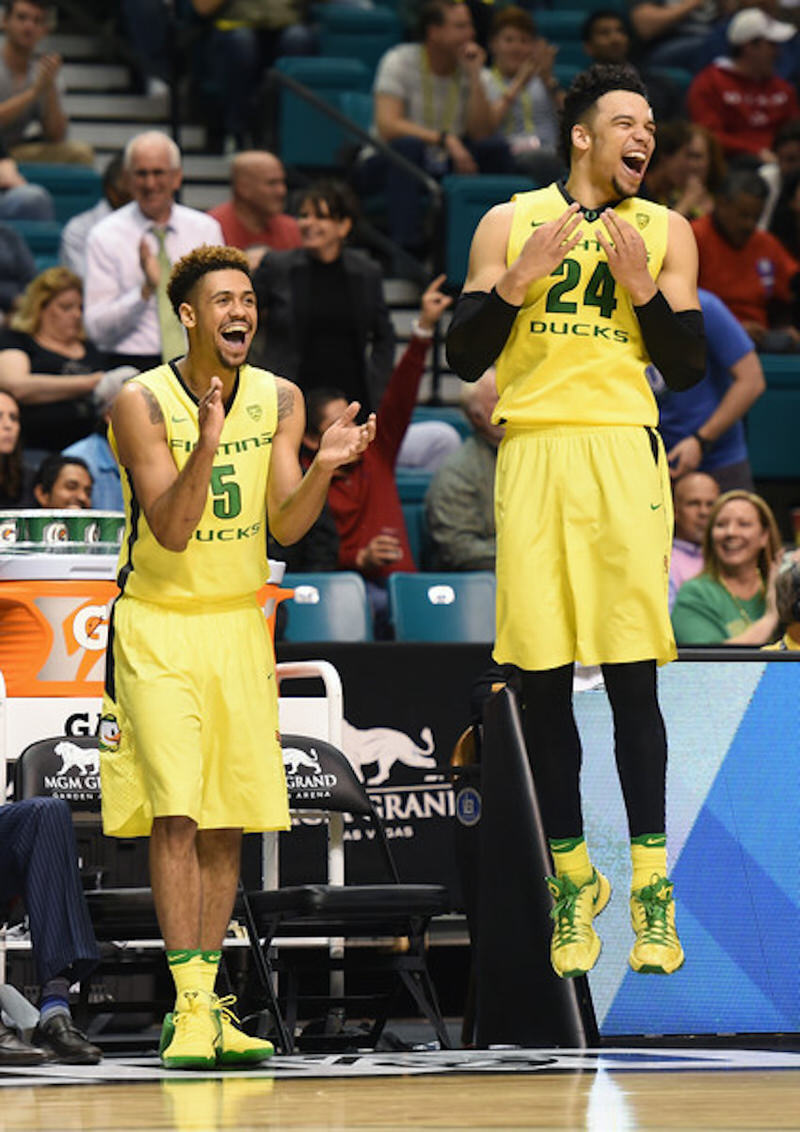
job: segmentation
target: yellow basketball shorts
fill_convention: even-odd
[[[124,595],[114,605],[100,733],[100,761],[104,833],[120,837],[149,836],[154,817],[190,816],[202,828],[242,828],[246,831],[283,829],[289,826],[288,800],[278,730],[277,692],[272,644],[262,611],[255,601],[220,607],[200,605],[184,610],[160,606]]]
[[[661,438],[654,430],[633,426],[584,428],[566,426],[508,433],[499,449],[496,478],[497,572],[497,634],[494,659],[530,670],[552,669],[576,661],[588,665],[656,659],[660,664],[675,658],[676,652],[668,611],[668,579],[673,517],[668,468]]]

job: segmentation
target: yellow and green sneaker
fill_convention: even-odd
[[[631,922],[636,938],[629,957],[630,966],[636,971],[641,973],[670,974],[679,969],[684,961],[684,953],[675,928],[675,906],[673,898],[673,885],[665,876],[653,875],[650,884],[632,892],[630,899]]]
[[[159,1054],[163,1067],[173,1069],[206,1069],[216,1065],[220,1025],[218,1017],[211,1007],[211,996],[200,990],[183,991],[177,998],[175,1011],[165,1015],[159,1046]]]
[[[547,877],[547,883],[555,902],[551,915],[555,923],[551,945],[551,962],[556,974],[563,978],[577,977],[584,974],[594,966],[600,953],[602,943],[592,927],[592,921],[605,907],[610,897],[611,889],[607,878],[594,869],[592,879],[577,887],[568,877]]]
[[[216,1015],[219,1026],[219,1038],[216,1049],[217,1064],[223,1066],[256,1064],[264,1061],[273,1056],[275,1047],[268,1041],[250,1036],[241,1029],[241,1024],[231,1008],[236,1001],[235,995],[229,995],[222,998],[212,995],[211,1002],[212,1014]]]

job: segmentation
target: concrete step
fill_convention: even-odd
[[[104,92],[127,91],[130,86],[130,72],[125,66],[111,63],[93,62],[83,62],[79,63],[65,62],[62,68],[62,74],[67,92],[88,91],[100,91]]]
[[[130,122],[94,122],[88,121],[74,121],[70,128],[70,137],[76,140],[84,141],[92,145],[101,157],[103,163],[109,154],[124,147],[130,139],[137,134],[153,128],[154,123],[146,121]],[[199,126],[183,126],[181,132],[181,145],[186,150],[202,150],[205,144],[205,130]]]
[[[72,121],[81,120],[103,122],[110,120],[132,122],[163,123],[168,121],[169,113],[168,97],[162,95],[154,96],[106,93],[68,93],[64,95],[63,101],[64,109]]]
[[[181,201],[184,205],[205,211],[218,205],[229,197],[229,186],[227,180],[218,184],[194,182],[185,178],[181,190]]]
[[[185,177],[193,181],[208,181],[228,185],[229,181],[230,158],[222,155],[194,154],[190,153],[185,155],[183,165]]]
[[[65,60],[88,59],[104,59],[107,55],[107,49],[100,38],[81,34],[55,32],[48,36],[45,42],[45,51],[59,53]]]

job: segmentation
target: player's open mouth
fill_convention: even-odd
[[[641,175],[645,167],[647,159],[646,154],[639,152],[632,152],[623,155],[623,162],[627,168],[637,175]]]
[[[243,326],[238,325],[236,326],[229,326],[222,331],[222,336],[229,344],[237,346],[243,346],[248,332],[248,328]]]

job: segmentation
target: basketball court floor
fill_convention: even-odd
[[[195,1074],[162,1071],[155,1056],[108,1058],[97,1067],[55,1067],[0,1072],[0,1132],[138,1132],[277,1129],[375,1132],[396,1129],[579,1129],[593,1132],[694,1129],[739,1130],[797,1129],[800,1125],[800,1051],[655,1048],[636,1047],[581,1051],[553,1050],[426,1051],[409,1053],[280,1056],[258,1070]]]

